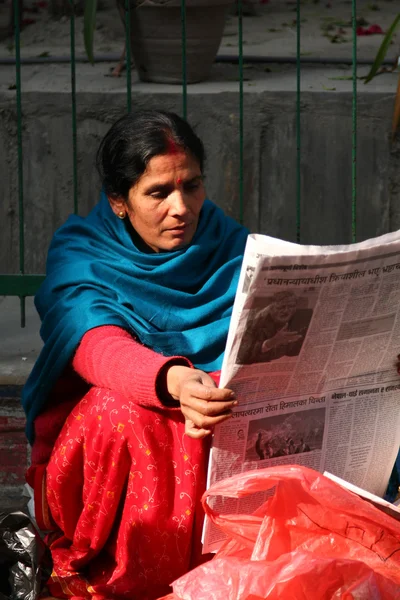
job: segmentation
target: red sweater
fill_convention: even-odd
[[[70,411],[84,396],[91,386],[106,388],[119,392],[139,405],[147,407],[178,406],[165,388],[164,370],[173,364],[181,364],[189,367],[193,366],[189,360],[183,357],[166,357],[147,348],[133,338],[127,331],[115,326],[103,326],[88,331],[83,337],[72,360],[54,387],[49,397],[46,410],[35,421],[35,439],[32,450],[31,466],[47,463],[55,442]]]

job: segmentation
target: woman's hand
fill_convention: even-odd
[[[219,389],[213,380],[207,373],[184,366],[173,365],[168,370],[166,377],[168,391],[174,399],[180,402],[181,410],[185,418],[185,431],[188,436],[196,439],[203,438],[211,433],[213,427],[231,417],[233,407],[237,405],[233,391],[226,389]]]

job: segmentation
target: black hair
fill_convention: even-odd
[[[205,154],[203,144],[187,122],[174,113],[157,110],[145,110],[128,114],[116,121],[103,139],[97,152],[96,165],[106,194],[111,197],[121,197],[127,200],[130,188],[136,183],[145,171],[150,160],[157,155],[167,154],[171,148],[176,146],[192,154],[198,162],[202,173],[204,168]]]

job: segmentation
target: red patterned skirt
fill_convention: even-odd
[[[124,598],[150,600],[168,593],[170,583],[202,561],[200,540],[202,521],[200,498],[205,488],[206,462],[208,449],[203,442],[185,437],[183,416],[179,410],[141,408],[119,394],[104,389],[92,388],[71,412],[58,438],[46,471],[46,493],[49,510],[59,532],[48,537],[54,566],[49,586],[50,593],[60,598],[107,600]]]

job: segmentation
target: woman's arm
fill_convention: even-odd
[[[166,407],[180,409],[185,417],[187,435],[194,438],[201,438],[211,433],[213,427],[231,416],[231,410],[237,403],[231,390],[218,388],[211,376],[200,370],[194,369],[189,360],[183,357],[166,357],[144,346],[132,337],[127,331],[115,326],[103,326],[88,331],[82,339],[73,359],[72,366],[81,377],[92,385],[103,387],[119,392],[139,405],[150,407]]]
[[[117,391],[138,404],[144,406],[180,406],[170,396],[164,382],[163,374],[168,366],[177,365],[183,365],[191,370],[192,365],[189,360],[183,357],[166,357],[144,346],[139,342],[128,332],[118,326],[103,326],[88,331],[83,337],[73,358],[72,365],[75,371],[86,381],[92,385]]]

